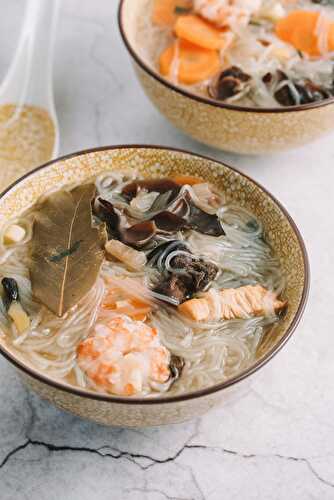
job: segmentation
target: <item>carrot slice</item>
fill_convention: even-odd
[[[224,36],[225,31],[216,28],[198,16],[194,15],[180,15],[177,20],[174,27],[174,31],[178,37],[201,47],[208,49],[215,50],[224,48],[227,42]]]
[[[320,56],[319,45],[319,39],[316,30],[320,13],[316,11],[294,11],[289,14],[278,22],[276,25],[276,35],[282,40],[292,44],[296,49],[313,56]]]
[[[178,82],[186,84],[194,84],[207,79],[217,73],[220,67],[220,60],[218,52],[215,50],[207,50],[192,44],[184,40],[179,40],[163,52],[160,57],[160,71],[162,75],[169,76],[174,57],[178,56]],[[178,51],[177,48],[177,42],[178,44]]]
[[[282,40],[289,43],[291,42],[291,35],[295,28],[299,18],[300,11],[293,11],[286,16],[281,19],[276,23],[275,30],[276,35]]]
[[[304,12],[303,16],[299,16],[299,23],[296,27],[292,34],[292,43],[297,49],[307,53],[315,56],[320,55],[318,44],[318,37],[316,31],[317,24],[319,17],[320,13],[311,11],[309,12]]]
[[[328,51],[330,52],[334,51],[334,23],[331,23],[329,27],[328,38]]]
[[[175,48],[176,50],[175,43],[165,49],[161,54],[159,60],[160,73],[164,76],[169,76],[170,71],[171,67],[175,54]]]
[[[182,185],[188,184],[187,185],[193,186],[191,185],[201,184],[205,182],[204,180],[198,177],[187,175],[177,175],[170,178],[177,184]]]
[[[149,303],[136,298],[128,298],[124,300],[118,301],[115,295],[116,291],[110,290],[107,296],[102,304],[102,309],[107,310],[111,310],[117,312],[117,313],[126,315],[135,320],[140,321],[145,321],[147,316],[151,311],[151,307]]]
[[[155,0],[153,7],[152,20],[155,25],[163,27],[172,27],[176,20],[178,15],[184,14],[191,10],[192,6],[192,0]]]
[[[180,40],[179,45],[179,55],[180,59],[179,72],[179,79],[181,83],[190,84],[197,83],[207,79],[215,75],[219,71],[221,64],[218,51],[214,50],[208,50],[197,46],[184,40]]]

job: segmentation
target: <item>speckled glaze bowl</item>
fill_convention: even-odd
[[[241,154],[262,154],[286,150],[309,143],[334,129],[334,97],[321,102],[297,106],[270,108],[250,108],[218,102],[206,97],[201,97],[174,85],[159,75],[142,56],[141,46],[145,41],[142,36],[138,34],[138,19],[148,15],[148,6],[154,0],[121,0],[119,10],[119,27],[124,43],[132,58],[137,76],[146,94],[162,114],[173,124],[187,134],[201,142],[220,149]]]
[[[256,360],[248,369],[232,379],[196,392],[175,396],[163,396],[158,399],[125,399],[94,393],[88,390],[80,389],[50,378],[37,370],[10,348],[4,336],[0,336],[0,351],[19,371],[25,383],[42,397],[57,406],[82,417],[91,419],[104,424],[120,426],[145,426],[165,424],[183,421],[200,415],[221,402],[226,404],[235,397],[239,397],[246,391],[253,376],[264,365],[282,348],[294,331],[302,315],[308,295],[309,275],[307,254],[301,237],[292,219],[276,199],[254,181],[230,167],[214,160],[182,151],[152,146],[118,146],[86,151],[61,158],[38,168],[16,182],[0,196],[0,225],[8,219],[17,216],[34,204],[40,196],[52,187],[61,188],[67,184],[83,182],[109,169],[137,168],[141,174],[148,176],[162,176],[180,173],[201,176],[225,192],[227,198],[250,210],[259,217],[264,225],[266,236],[279,258],[287,280],[287,285],[284,298],[288,299],[289,307],[286,315],[264,339],[258,350]]]

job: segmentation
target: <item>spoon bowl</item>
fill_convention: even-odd
[[[26,13],[20,38],[12,63],[0,87],[0,158],[1,182],[3,186],[34,167],[57,156],[59,148],[59,127],[54,103],[52,77],[52,56],[54,45],[56,24],[58,15],[60,0],[28,0]]]

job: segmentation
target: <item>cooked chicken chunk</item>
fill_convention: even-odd
[[[194,321],[210,321],[222,319],[226,320],[247,318],[255,316],[266,316],[270,314],[278,312],[286,307],[287,302],[278,299],[276,294],[259,285],[253,286],[249,285],[234,289],[224,289],[217,291],[212,289],[201,297],[189,300],[178,306],[178,311]]]

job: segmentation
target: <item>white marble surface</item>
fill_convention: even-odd
[[[333,278],[334,238],[333,229],[334,135],[304,148],[275,156],[259,158],[242,157],[221,153],[200,145],[180,134],[159,115],[143,94],[135,80],[129,59],[121,43],[116,24],[117,0],[63,0],[56,47],[55,68],[55,91],[61,129],[61,154],[94,146],[122,143],[155,143],[184,148],[226,160],[262,183],[280,199],[293,216],[305,238],[310,257],[313,277],[309,305],[295,336],[282,351],[260,374],[247,397],[232,407],[218,409],[192,423],[162,428],[138,430],[111,429],[92,424],[56,410],[26,391],[14,370],[4,359],[0,359],[0,500],[83,500],[102,499],[151,500],[294,499],[334,499],[334,445]],[[25,0],[0,0],[0,77],[4,74],[13,51]]]

